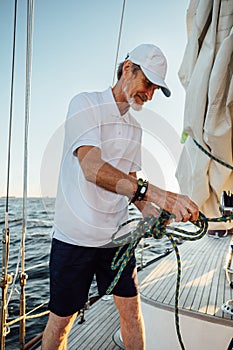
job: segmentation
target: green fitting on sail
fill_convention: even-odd
[[[188,134],[184,131],[183,130],[180,141],[183,145],[185,143],[187,138],[188,138]]]

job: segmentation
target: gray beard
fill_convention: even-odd
[[[128,93],[127,90],[126,85],[123,89],[124,92],[126,97],[127,101],[132,109],[136,111],[141,111],[142,109],[142,105],[139,104],[135,102],[134,98],[130,98]]]

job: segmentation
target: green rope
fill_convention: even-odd
[[[200,212],[198,220],[194,222],[192,222],[198,229],[194,232],[187,231],[176,227],[166,226],[165,223],[170,220],[173,216],[169,213],[163,210],[160,214],[158,218],[152,216],[146,217],[140,220],[136,228],[126,237],[121,239],[116,239],[113,235],[113,243],[120,245],[113,259],[111,266],[112,270],[118,270],[117,274],[105,294],[110,294],[118,282],[125,267],[132,257],[137,246],[141,239],[142,238],[147,238],[152,237],[156,239],[160,239],[165,236],[170,240],[176,254],[177,264],[177,279],[175,297],[175,321],[177,334],[179,341],[182,350],[185,350],[180,330],[179,313],[179,306],[178,308],[181,278],[181,260],[178,248],[174,238],[182,238],[183,241],[195,241],[204,237],[208,229],[208,222],[226,222],[233,219],[233,215],[218,217],[220,218],[206,218],[204,214]],[[127,248],[120,258],[119,255],[124,245],[128,244]]]
[[[232,170],[233,170],[233,166],[230,165],[221,160],[214,156],[209,152],[194,139],[193,140],[196,145],[197,145],[200,150],[204,152],[207,156],[216,161],[222,165]]]

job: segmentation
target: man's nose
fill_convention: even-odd
[[[150,87],[152,88],[148,89],[147,94],[146,93],[148,100],[152,100],[155,88],[154,90],[154,87]]]

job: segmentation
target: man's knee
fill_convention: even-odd
[[[121,317],[126,320],[129,319],[139,319],[141,318],[141,314],[140,297],[138,294],[137,296],[128,298],[122,297],[114,296],[114,300],[117,307],[119,311]]]
[[[49,319],[46,328],[56,334],[61,338],[65,337],[69,332],[75,319],[77,314],[72,315],[70,316],[62,317],[50,312],[49,317]]]

